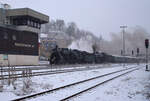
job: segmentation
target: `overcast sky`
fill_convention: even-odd
[[[120,32],[120,30],[119,26],[122,25],[127,25],[128,27],[129,28],[134,27],[138,25],[143,27],[144,28],[149,32],[150,32],[150,0],[0,0],[0,2],[9,4],[13,7],[11,8],[15,8],[22,7],[20,8],[28,7],[48,15],[50,16],[50,19],[62,19],[66,21],[67,22],[71,22],[71,21],[75,22],[78,26],[79,28],[93,32],[97,36],[101,35],[105,38],[108,38],[110,32]]]

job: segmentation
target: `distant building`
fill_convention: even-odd
[[[4,66],[11,65],[38,65],[39,57],[39,48],[38,37],[40,32],[41,24],[44,24],[49,22],[49,17],[46,15],[40,13],[29,8],[10,9],[10,6],[6,4],[4,4],[0,6],[1,7],[0,10],[0,65],[6,65]]]

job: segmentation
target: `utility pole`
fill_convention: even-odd
[[[122,30],[123,42],[123,54],[122,54],[124,57],[124,61],[123,68],[125,65],[125,34],[124,36],[125,32],[125,28],[127,28],[127,26],[120,26],[120,27]]]
[[[137,56],[136,54],[137,59],[137,63],[139,66],[140,60],[138,58],[140,50],[141,49],[137,48]]]
[[[101,34],[99,38],[100,44],[99,50],[102,52],[102,37]]]

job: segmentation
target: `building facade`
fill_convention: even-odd
[[[28,8],[10,9],[8,5],[4,4],[2,8],[0,8],[0,65],[4,66],[15,65],[38,65],[39,61],[39,48],[38,37],[40,32],[41,24],[47,23],[49,22],[49,18],[48,16],[33,10]]]

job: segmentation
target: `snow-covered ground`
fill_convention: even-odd
[[[49,64],[49,61],[39,61],[39,65],[44,65],[42,64],[46,65],[44,64]]]
[[[82,94],[74,99],[73,100],[79,101],[77,100],[86,101],[112,101],[113,98],[114,100],[115,101],[135,101],[135,99],[138,101],[149,101],[148,98],[149,95],[150,97],[150,72],[146,72],[145,73],[144,68],[143,68],[139,70],[122,77],[97,88],[90,91],[86,93]],[[82,80],[111,72],[118,70],[123,69],[123,67],[118,65],[114,68],[104,68],[93,70],[87,71],[69,72],[71,73],[57,74],[44,76],[34,77],[26,79],[19,79],[14,82],[15,88],[15,90],[13,85],[8,86],[6,83],[4,84],[3,89],[1,89],[0,97],[2,101],[6,101],[10,100],[24,96],[36,93],[50,89],[51,89],[75,82]],[[29,87],[26,87],[25,84],[29,84]],[[52,98],[47,98],[48,101]],[[130,65],[130,67],[134,66],[135,65]]]
[[[150,72],[146,72],[145,67],[133,72],[125,76],[121,77],[106,84],[102,86],[100,86],[90,91],[88,91],[85,95],[85,93],[71,100],[76,101],[150,101]]]

